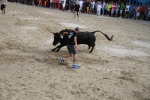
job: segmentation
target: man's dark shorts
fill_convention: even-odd
[[[2,10],[7,6],[5,4],[1,4],[1,10]]]
[[[76,52],[74,46],[75,45],[67,45],[67,50],[68,48],[69,53],[76,54]]]

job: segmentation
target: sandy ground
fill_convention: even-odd
[[[7,4],[6,14],[0,13],[0,100],[150,100],[150,22],[143,21],[137,20],[131,20],[107,17],[102,16],[97,20],[96,15],[92,15],[80,14],[81,20],[73,20],[73,14],[67,11],[63,12],[55,9],[43,8],[35,7],[31,6],[12,3]],[[54,46],[52,45],[53,39],[53,34],[48,31],[57,32],[68,27],[73,29],[78,26],[82,31],[91,31],[100,30],[105,33],[109,36],[114,35],[113,41],[108,41],[102,34],[98,33],[95,34],[97,40],[95,49],[92,53],[88,53],[86,45],[79,45],[77,49],[78,59],[77,64],[82,67],[79,69],[71,69],[72,59],[67,59],[68,65],[59,65],[59,58],[68,53],[68,52],[65,46],[57,53],[51,51]]]

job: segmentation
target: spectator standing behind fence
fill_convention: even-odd
[[[143,20],[144,20],[146,8],[146,5],[145,4],[142,6],[140,19]]]
[[[101,14],[101,11],[102,7],[101,2],[98,1],[96,8],[97,8],[97,17],[98,19]]]
[[[38,7],[42,7],[42,0],[38,0]]]
[[[125,7],[124,3],[122,2],[121,1],[120,8],[120,17],[118,18],[122,18],[123,11]]]
[[[133,10],[133,5],[131,4],[129,8],[129,18],[132,18],[132,15],[131,17]]]
[[[129,3],[127,3],[125,8],[125,12],[126,18],[129,18],[129,6],[130,8]]]
[[[56,9],[57,8],[58,10],[58,6],[59,0],[54,0],[55,4],[54,9]]]
[[[112,7],[109,1],[107,9],[107,16],[111,15],[110,14],[111,9]]]
[[[147,6],[146,9],[145,14],[147,22],[148,21],[150,21],[150,6]]]
[[[113,17],[115,12],[116,6],[116,5],[113,1],[111,12],[111,16]]]
[[[108,6],[108,2],[107,1],[105,8],[105,13],[106,17],[108,12],[107,11]]]
[[[66,4],[66,0],[63,0],[62,3],[62,9],[64,12]]]
[[[72,12],[73,14],[74,12],[75,2],[76,1],[72,0],[70,2],[70,9]]]
[[[1,6],[2,14],[5,14],[6,4],[7,4],[7,0],[2,0],[1,2]]]
[[[141,5],[139,5],[136,9],[136,19],[139,19],[141,11],[142,7],[141,9]]]
[[[53,0],[50,0],[50,8],[52,8],[53,4]]]
[[[79,0],[79,4],[80,6],[79,11],[81,14],[83,5],[83,0]]]
[[[86,14],[89,14],[89,10],[90,4],[89,0],[86,0],[86,5],[85,3],[86,7]]]
[[[94,0],[91,0],[90,5],[91,5],[90,10],[93,15],[94,13],[94,6],[95,4]]]
[[[116,2],[116,6],[115,13],[115,17],[118,17],[118,14],[120,5]]]
[[[105,7],[106,5],[105,0],[104,0],[102,4],[102,15],[105,15]]]

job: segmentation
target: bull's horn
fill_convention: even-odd
[[[61,36],[60,34],[60,38],[63,38],[62,34]]]

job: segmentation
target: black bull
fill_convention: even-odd
[[[94,31],[92,32],[81,32],[77,33],[77,44],[84,44],[88,45],[88,51],[91,47],[91,50],[89,52],[91,53],[93,50],[95,46],[95,43],[96,39],[94,33],[98,32],[102,33],[110,42],[113,38],[113,34],[110,39],[107,35],[100,31]],[[59,43],[61,44],[59,45],[55,48],[54,47],[51,51],[53,52],[54,51],[58,52],[59,51],[61,47],[66,46],[67,40],[68,39],[68,35],[66,33],[62,38],[62,32],[68,32],[68,30],[63,30],[58,33],[52,33],[54,34],[54,38],[53,45],[57,45]]]

